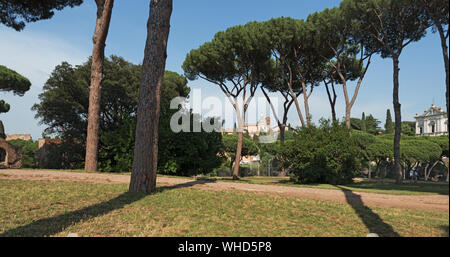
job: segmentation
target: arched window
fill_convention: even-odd
[[[431,121],[429,125],[431,129],[431,133],[435,133],[436,131],[436,125],[435,121]]]

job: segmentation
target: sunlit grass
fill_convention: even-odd
[[[188,188],[173,189],[160,187],[158,193],[147,195],[126,193],[128,185],[114,185],[87,183],[80,182],[0,180],[0,236],[65,236],[69,233],[77,233],[81,236],[267,236],[364,236],[373,231],[381,231],[382,236],[448,236],[449,213],[441,212],[387,208],[370,208],[329,201],[310,200],[292,197],[236,191],[228,192],[211,191]]]
[[[221,181],[245,183],[257,184],[276,185],[313,188],[332,189],[341,190],[342,188],[351,190],[357,192],[364,192],[384,194],[403,195],[415,195],[436,194],[449,195],[449,184],[425,183],[412,183],[406,182],[402,184],[396,184],[392,181],[380,180],[373,180],[369,181],[361,179],[354,179],[354,183],[347,185],[341,185],[337,186],[328,184],[297,184],[293,182],[288,178],[284,177],[244,177],[237,181],[230,178],[213,178],[216,180]]]

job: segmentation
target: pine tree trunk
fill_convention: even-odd
[[[395,117],[395,121],[394,144],[394,166],[396,177],[396,183],[398,184],[402,183],[403,180],[401,164],[400,144],[401,136],[401,105],[399,102],[399,63],[398,56],[393,56],[393,86],[394,84],[393,93],[393,102]]]
[[[232,177],[233,175],[233,180],[235,180],[239,179],[239,169],[241,158],[242,151],[243,137],[243,133],[241,130],[238,134],[238,139],[236,153],[235,162]]]
[[[101,85],[103,78],[103,67],[105,43],[108,33],[114,0],[97,0],[97,17],[93,40],[94,47],[93,48],[91,70],[91,76],[89,96],[88,122],[86,144],[85,166],[85,170],[90,171],[96,171],[97,169],[99,132],[101,91]]]
[[[351,108],[347,103],[346,105],[345,112],[345,116],[346,124],[347,128],[351,128]]]
[[[329,88],[327,83],[325,83],[327,93],[331,109],[332,119],[333,122],[337,121],[335,107],[336,100],[337,96],[335,92],[334,85],[334,83],[331,83],[333,91],[333,97],[331,97],[331,92],[330,94]]]
[[[286,121],[282,122],[284,123],[280,128],[280,144],[283,145],[284,145],[285,137],[285,127]],[[284,177],[286,175],[286,171],[285,167],[282,166],[281,169],[281,171],[279,175],[280,176]],[[281,161],[285,158],[284,157],[281,153],[279,157]],[[286,113],[287,115],[287,112]],[[287,121],[287,118],[286,119]]]
[[[306,123],[308,127],[311,127],[311,116],[309,110],[309,105],[308,101],[307,88],[305,83],[303,82],[302,81],[303,97],[305,109],[305,113]],[[311,84],[311,91],[313,86]]]
[[[129,191],[134,192],[153,193],[156,188],[156,180],[158,153],[158,125],[160,109],[160,96],[161,86],[163,79],[167,54],[167,45],[170,27],[170,19],[172,11],[172,0],[150,0],[150,13],[147,25],[147,39],[146,43],[142,77],[139,92],[139,100],[137,113],[136,136],[132,171]]]
[[[444,62],[446,75],[446,98],[447,116],[448,120],[450,120],[449,105],[450,105],[449,100],[449,71],[450,73],[448,50],[447,41],[445,37],[443,29],[441,24],[437,24],[437,28],[440,36],[443,53]],[[450,124],[448,121],[447,124],[447,131],[450,135]]]
[[[280,142],[283,146],[285,139],[285,130],[286,126],[285,123],[283,124],[280,126],[279,125],[280,131]]]

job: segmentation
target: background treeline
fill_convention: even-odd
[[[284,172],[300,183],[348,183],[364,169],[371,172],[370,177],[393,178],[393,136],[388,109],[384,130],[379,127],[380,122],[370,114],[363,114],[361,119],[351,117],[351,129],[347,128],[345,122],[321,120],[317,127],[313,122],[310,127],[290,128],[285,132],[283,141],[278,137],[277,142],[270,144],[261,144],[258,136],[251,137],[245,132],[241,156],[260,155],[260,165],[241,165],[239,176],[270,175],[279,175]],[[74,67],[65,62],[57,66],[48,80],[40,97],[41,102],[33,107],[37,117],[47,126],[46,135],[61,139],[63,143],[50,145],[46,168],[63,169],[83,169],[83,164],[88,92],[89,78],[89,61],[82,65]],[[237,134],[225,135],[218,133],[174,133],[170,128],[170,118],[177,110],[170,110],[169,105],[171,99],[177,96],[188,96],[190,91],[185,77],[176,73],[166,71],[163,87],[159,133],[160,137],[159,164],[158,172],[162,174],[187,175],[208,174],[214,176],[230,176],[232,165],[236,157]],[[99,162],[99,170],[110,172],[130,172],[133,157],[136,104],[136,92],[140,77],[140,67],[130,63],[119,57],[113,56],[105,60],[105,80],[103,88],[101,130]],[[448,136],[434,137],[418,137],[404,133],[402,137],[402,165],[405,170],[416,168],[424,178],[428,179],[439,174],[446,175],[446,169],[440,158],[448,155]],[[38,148],[36,141],[13,140],[9,142],[21,147],[24,157],[23,166],[27,168],[36,168],[39,160],[34,156]],[[405,132],[410,132],[411,124],[405,124]],[[191,117],[191,123],[195,119],[190,110],[185,110]]]

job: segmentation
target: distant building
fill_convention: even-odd
[[[434,104],[429,109],[424,111],[424,113],[420,115],[416,114],[415,116],[416,122],[416,136],[433,136],[448,135],[447,125],[448,123],[448,118],[447,113],[441,108],[436,107]]]
[[[261,117],[259,121],[256,123],[245,123],[244,126],[244,131],[248,132],[249,136],[253,138],[256,135],[260,135],[260,133],[279,133],[279,129],[278,125],[275,125],[272,129],[271,126],[271,121],[270,117]],[[257,156],[243,156],[241,162],[241,164],[250,164],[259,163],[260,159],[259,155],[255,155]],[[236,128],[230,128],[226,129],[222,129],[222,134],[230,134],[237,133]],[[288,130],[288,126],[286,126],[285,128],[286,132]]]
[[[28,141],[28,140],[32,140],[32,138],[30,134],[12,134],[10,135],[6,134],[6,141],[14,140],[16,139],[20,139]]]
[[[270,117],[264,117],[266,118],[261,117],[259,121],[256,123],[245,123],[244,126],[244,131],[248,132],[251,138],[255,135],[260,135],[260,133],[270,133],[270,131],[274,132],[275,133],[279,133],[279,129],[278,125],[275,125],[272,129],[271,126],[271,121]],[[222,129],[222,134],[232,134],[237,132],[235,128],[230,128],[226,129]],[[285,130],[288,130],[288,127],[286,125]]]

